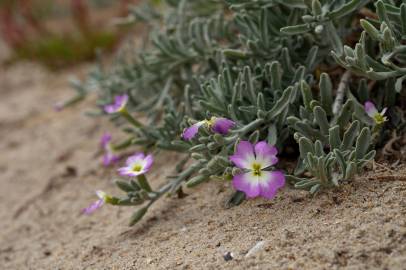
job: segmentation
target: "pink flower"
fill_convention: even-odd
[[[226,135],[233,126],[234,128],[235,122],[226,118],[221,118],[213,117],[209,120],[206,120],[200,121],[185,129],[182,135],[182,138],[186,140],[190,140],[194,138],[198,132],[199,128],[203,125],[207,125],[213,132],[218,133],[224,135]]]
[[[146,173],[149,171],[152,165],[154,160],[152,155],[149,155],[145,156],[144,153],[137,153],[127,158],[126,162],[126,166],[119,169],[118,171],[120,175],[125,176],[135,177]]]
[[[93,213],[100,208],[105,204],[109,197],[105,192],[98,190],[100,191],[96,191],[96,195],[98,196],[99,200],[96,201],[86,208],[85,207],[82,211],[83,214],[89,215]]]
[[[119,95],[115,97],[114,103],[107,105],[104,106],[104,108],[105,112],[111,114],[119,112],[125,110],[125,107],[128,101],[128,95],[124,94],[125,95]]]
[[[383,115],[386,113],[387,109],[388,108],[384,108],[380,113],[375,106],[371,101],[367,101],[364,105],[364,108],[368,116],[369,116],[374,119],[375,123],[378,124],[382,124],[389,119]]]
[[[251,198],[261,196],[268,199],[272,199],[276,194],[277,190],[285,185],[285,175],[280,171],[272,171],[264,170],[278,162],[277,153],[277,149],[273,146],[268,145],[265,141],[258,142],[255,146],[248,141],[241,141],[237,147],[237,151],[229,159],[238,167],[244,170],[244,173],[234,176],[232,183],[235,189],[244,192],[248,198]]]
[[[100,141],[101,146],[104,150],[105,152],[103,156],[103,164],[104,166],[108,166],[117,162],[118,162],[120,157],[115,153],[113,145],[111,144],[112,136],[108,133],[104,133]]]

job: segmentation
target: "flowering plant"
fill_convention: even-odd
[[[314,194],[328,188],[336,188],[352,179],[375,157],[377,148],[382,147],[391,137],[394,129],[399,133],[405,133],[404,103],[398,97],[404,94],[402,83],[406,76],[406,57],[404,48],[406,4],[401,1],[361,1],[357,0],[335,1],[314,0],[294,1],[257,1],[239,0],[211,1],[197,0],[193,1],[163,1],[164,8],[148,5],[138,6],[129,17],[135,22],[147,21],[154,30],[146,47],[122,54],[114,67],[109,70],[100,67],[90,74],[89,80],[75,86],[80,96],[96,86],[100,89],[98,103],[102,112],[106,112],[128,135],[125,147],[137,146],[149,151],[175,151],[186,156],[176,165],[176,175],[168,177],[168,182],[155,191],[141,182],[120,182],[119,187],[128,193],[127,199],[137,201],[141,198],[152,203],[163,194],[181,194],[184,187],[190,188],[213,179],[227,181],[235,191],[227,202],[228,206],[238,205],[245,199],[259,196],[270,200],[285,184]],[[149,156],[139,155],[132,158],[119,173],[140,178],[153,162]],[[282,160],[296,157],[294,170]],[[148,208],[147,204],[136,217],[142,216]],[[146,121],[137,121],[139,115],[146,116]],[[380,113],[375,107],[384,108]],[[349,46],[355,42],[354,49]]]
[[[95,191],[99,199],[82,210],[83,213],[88,215],[93,214],[96,210],[100,208],[105,204],[127,206],[131,206],[144,204],[145,201],[150,201],[146,205],[135,212],[130,221],[130,225],[134,224],[143,217],[150,205],[166,191],[153,191],[145,175],[150,169],[153,164],[153,155],[144,155],[144,153],[137,153],[127,158],[125,166],[118,169],[118,173],[122,176],[131,178],[130,182],[119,180],[116,181],[116,185],[122,190],[127,193],[126,196],[120,198],[107,195],[104,191]]]
[[[229,131],[235,124],[235,122],[225,118],[221,118],[213,117],[209,120],[206,120],[200,121],[185,129],[182,135],[182,137],[186,140],[190,140],[194,138],[198,132],[199,128],[203,125],[206,125],[213,130],[213,132],[220,134],[226,135]]]

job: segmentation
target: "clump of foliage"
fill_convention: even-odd
[[[277,166],[285,171],[287,180],[293,187],[307,190],[314,194],[324,189],[337,187],[359,173],[394,132],[404,133],[404,90],[402,83],[405,77],[406,2],[395,0],[285,0],[198,0],[194,1],[168,0],[157,5],[146,4],[133,8],[128,20],[144,24],[150,34],[141,48],[131,47],[122,51],[114,65],[107,69],[101,66],[92,72],[83,84],[75,83],[79,97],[97,88],[100,110],[95,114],[106,115],[103,106],[110,104],[117,95],[128,95],[124,119],[117,114],[107,114],[128,134],[128,140],[110,148],[116,150],[136,145],[147,151],[173,151],[185,154],[186,158],[176,166],[178,175],[168,177],[168,183],[156,191],[147,191],[134,182],[128,183],[118,182],[118,187],[127,193],[127,197],[113,200],[115,204],[126,204],[135,197],[153,202],[162,195],[181,193],[182,186],[192,187],[212,179],[233,180],[246,169],[237,166],[229,158],[243,140],[255,144],[261,141],[277,147],[280,159],[289,159],[297,155],[296,169],[292,169],[283,162]],[[225,133],[213,132],[213,119],[227,118],[236,124]],[[240,204],[248,193],[238,190],[228,201],[229,205]],[[182,137],[183,129],[198,125],[197,134],[189,138]],[[132,225],[145,214],[147,207],[143,206],[133,217]],[[129,115],[146,115],[148,120],[143,125]],[[380,112],[376,108],[387,108]]]

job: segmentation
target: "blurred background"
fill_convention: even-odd
[[[120,39],[126,31],[126,27],[118,27],[113,24],[114,19],[125,16],[132,5],[136,4],[139,0],[0,0],[0,28],[1,50],[8,50],[7,56],[1,57],[3,64],[10,64],[20,60],[30,60],[42,63],[52,69],[57,69],[69,66],[76,63],[94,58],[96,47],[106,53],[113,50]]]

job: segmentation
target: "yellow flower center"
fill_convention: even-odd
[[[118,110],[119,113],[126,113],[126,105],[124,102]]]
[[[261,176],[261,165],[257,163],[253,163],[252,166],[253,174],[256,176]]]
[[[374,115],[374,121],[378,124],[383,124],[387,119],[386,117],[379,113],[378,113]]]
[[[209,120],[204,120],[204,121],[208,128],[210,128],[214,125],[216,118],[217,117],[211,117],[211,119]]]
[[[138,164],[136,165],[134,165],[132,169],[132,170],[136,172],[140,172],[142,170],[142,166]]]

